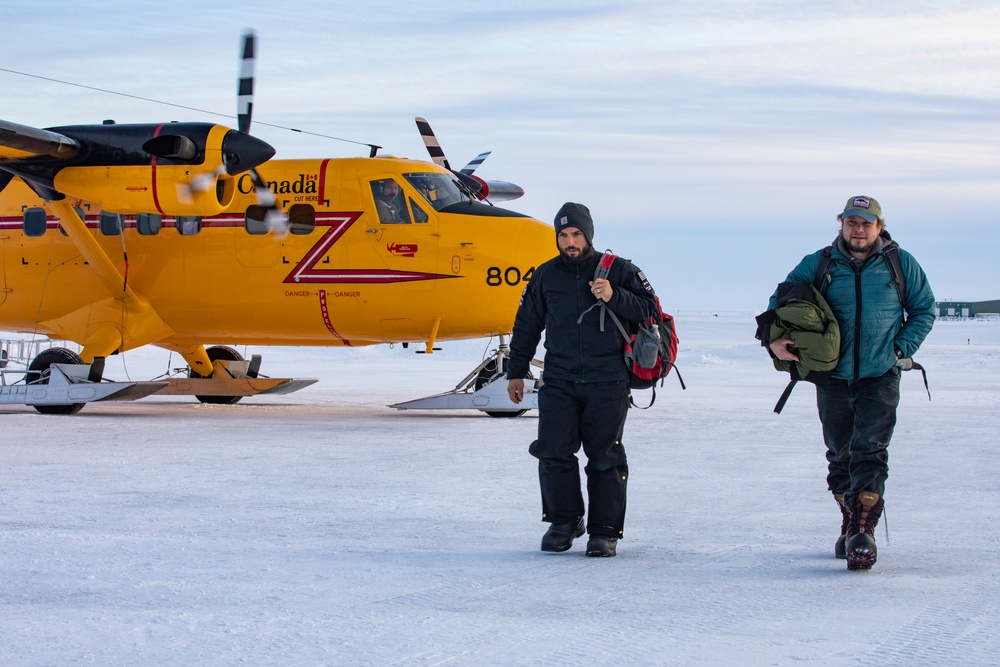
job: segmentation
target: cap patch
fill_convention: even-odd
[[[852,206],[860,208],[869,209],[871,205],[869,198],[865,197],[855,197],[852,202]]]

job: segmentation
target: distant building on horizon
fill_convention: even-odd
[[[942,301],[936,302],[937,317],[942,318],[948,317],[963,318],[982,318],[992,317],[1000,319],[1000,300],[971,302],[965,301]]]

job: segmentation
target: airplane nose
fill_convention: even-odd
[[[248,134],[239,132],[231,129],[225,136],[222,143],[223,158],[226,170],[231,176],[254,168],[265,162],[275,155],[275,149],[269,144]]]

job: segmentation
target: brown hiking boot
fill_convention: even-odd
[[[844,502],[844,495],[841,493],[835,493],[834,496],[842,515],[842,524],[840,534],[835,545],[835,557],[839,559],[846,559],[846,546],[847,534],[850,521],[850,513]]]
[[[848,509],[850,513],[850,522],[846,546],[846,556],[849,570],[868,570],[875,564],[877,557],[877,551],[874,535],[875,528],[882,514],[884,506],[884,501],[876,492],[862,491],[852,500]]]

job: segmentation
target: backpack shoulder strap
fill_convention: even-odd
[[[607,279],[616,257],[610,250],[606,250],[596,268],[595,271],[594,279]]]
[[[600,331],[605,331],[605,313],[610,314],[618,328],[626,340],[628,340],[628,335],[621,323],[612,311],[607,308],[604,301],[599,300],[580,315],[576,324],[580,324],[587,313],[594,308],[600,308]],[[601,279],[607,279],[616,257],[610,250],[606,250],[600,261],[595,269],[594,280]]]
[[[901,305],[906,303],[906,284],[901,265],[898,243],[891,241],[882,252],[890,272],[893,284],[897,292]],[[832,261],[832,246],[828,246],[823,249],[817,268],[813,283],[817,290],[824,295],[831,281],[830,268]]]
[[[828,246],[823,249],[817,268],[813,283],[815,288],[821,293],[825,295],[826,289],[831,281],[830,268],[832,261],[832,246]]]
[[[898,245],[895,241],[891,241],[882,252],[889,270],[901,304],[905,306],[906,300],[906,284],[902,269]]]
[[[789,397],[797,383],[802,379],[799,375],[796,364],[791,364],[790,371],[790,380],[777,402],[773,410],[776,413],[780,414]]]

